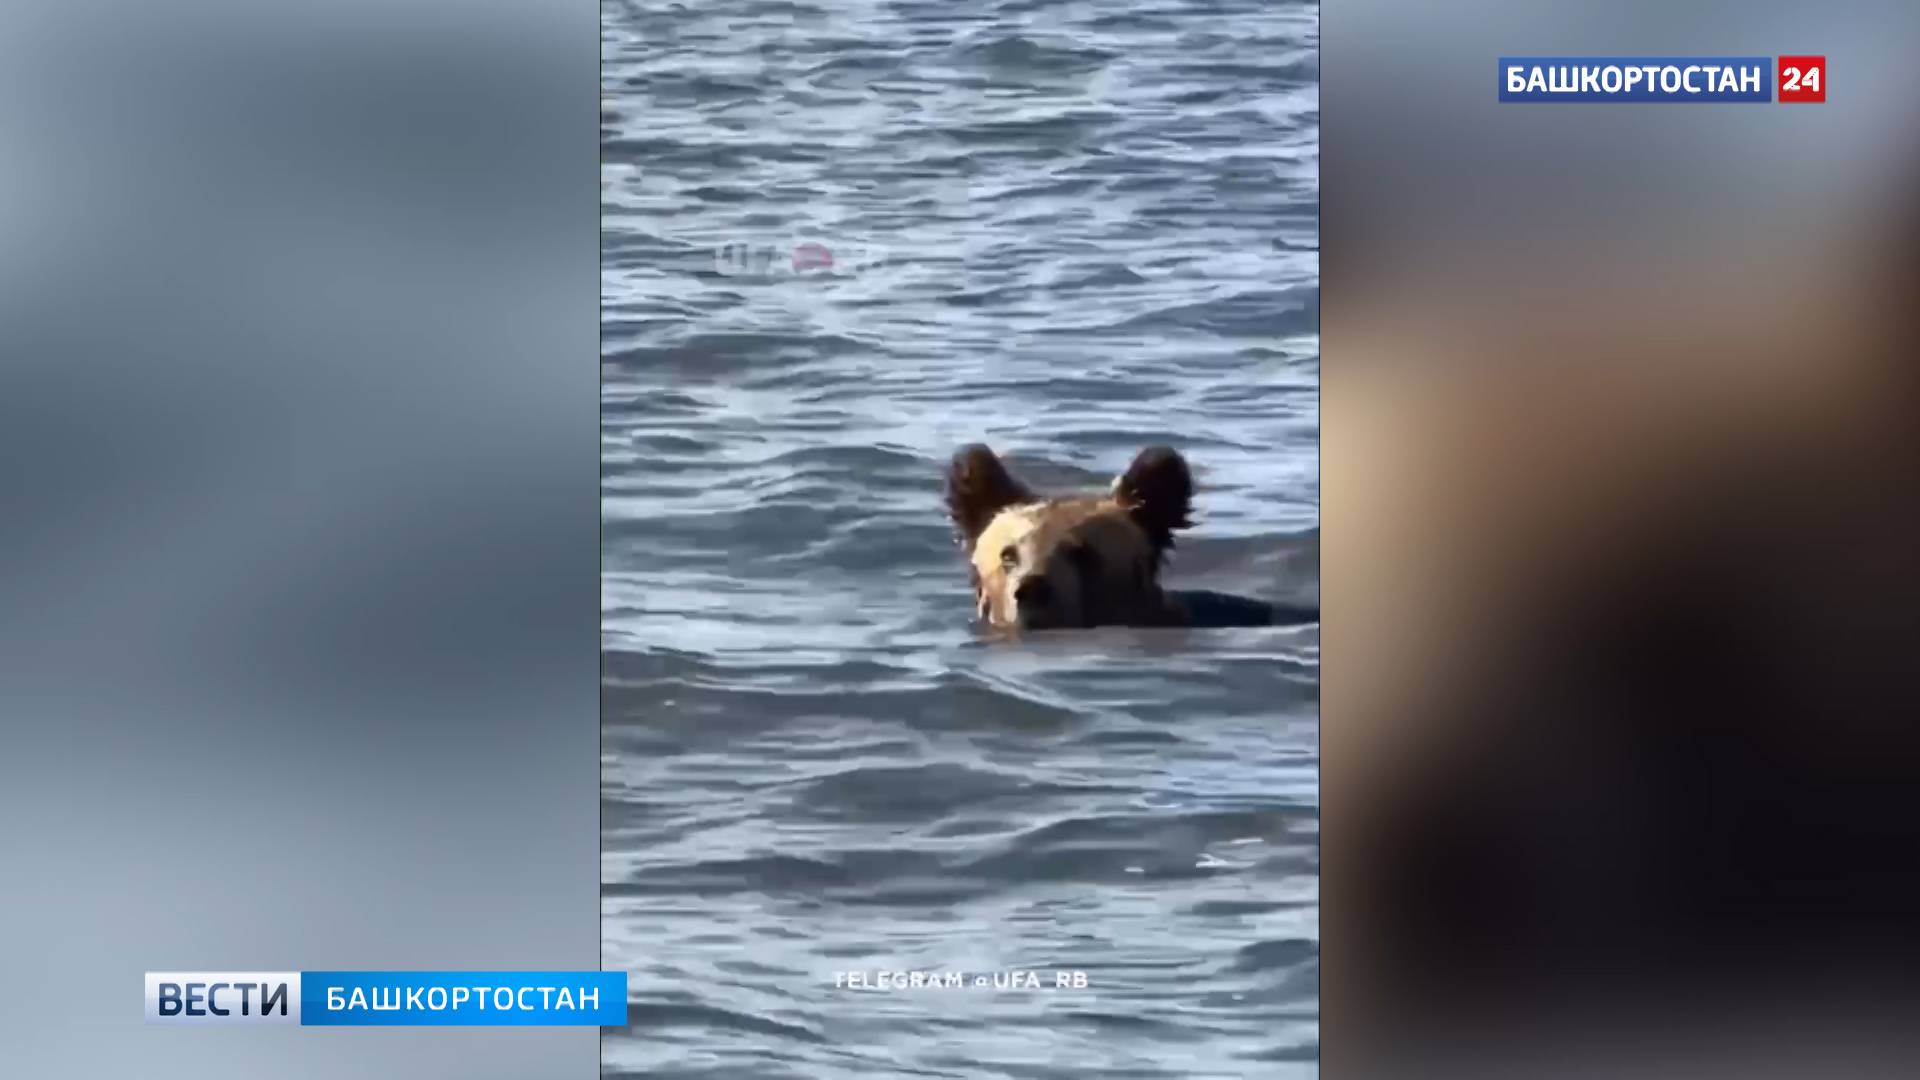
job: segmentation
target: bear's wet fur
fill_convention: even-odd
[[[1159,576],[1178,531],[1190,527],[1194,488],[1188,464],[1177,451],[1161,445],[1142,450],[1106,494],[1042,498],[1015,477],[989,447],[974,443],[955,453],[947,474],[946,499],[949,514],[968,553],[978,617],[996,628],[1018,630],[1089,628],[1104,626],[1155,627],[1257,626],[1318,621],[1318,610],[1279,607],[1255,599],[1201,591],[1170,591],[1161,587]]]

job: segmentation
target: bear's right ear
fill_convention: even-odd
[[[990,448],[979,443],[961,448],[954,456],[949,467],[946,488],[946,502],[953,522],[969,547],[997,514],[1008,506],[1033,501],[1035,496],[1011,474]]]

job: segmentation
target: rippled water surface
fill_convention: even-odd
[[[1317,630],[1102,631],[989,642],[973,630],[966,570],[939,501],[942,467],[959,444],[987,441],[1040,488],[1102,487],[1142,445],[1167,441],[1186,453],[1199,475],[1199,525],[1181,541],[1168,581],[1287,600],[1317,597],[1317,12],[1310,3],[1177,1],[691,0],[603,7],[603,963],[632,972],[632,1025],[602,1042],[608,1074],[657,1076],[1232,1077],[1311,1075],[1317,1050]],[[1049,988],[864,989],[835,986],[838,972],[1040,973]],[[1052,989],[1055,972],[1085,972],[1085,988]]]

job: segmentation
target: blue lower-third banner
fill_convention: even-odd
[[[308,1026],[623,1026],[628,1022],[626,972],[580,971],[305,971],[301,972],[146,972],[145,1014],[149,1023],[230,1024],[294,1024]]]
[[[411,1025],[475,1025],[498,1026],[547,1025],[617,1026],[627,1024],[626,972],[508,971],[381,972],[377,971],[308,971],[300,973],[301,1023],[308,1026]]]

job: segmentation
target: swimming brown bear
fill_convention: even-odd
[[[1159,585],[1159,574],[1178,530],[1189,527],[1193,485],[1186,461],[1171,448],[1154,447],[1141,451],[1107,494],[1042,499],[1014,477],[989,447],[976,444],[962,448],[952,459],[947,479],[946,504],[969,556],[979,618],[998,628],[1028,630],[1100,627],[1205,627],[1260,626],[1318,621],[1318,609],[1278,606],[1253,599],[1206,591],[1168,591]]]

